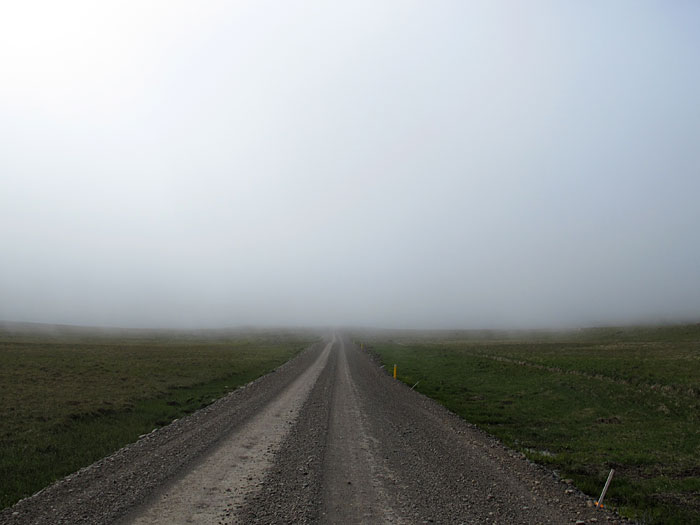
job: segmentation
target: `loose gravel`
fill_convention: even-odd
[[[297,423],[284,444],[260,491],[230,523],[497,523],[501,524],[574,523],[621,523],[627,521],[605,509],[595,509],[590,499],[546,469],[531,462],[438,404],[390,377],[370,355],[343,338],[330,359]]]

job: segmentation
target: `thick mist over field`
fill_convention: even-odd
[[[119,326],[198,327],[343,324],[425,328],[534,327],[700,319],[700,4],[693,2],[409,2],[7,2],[0,14],[0,320]]]

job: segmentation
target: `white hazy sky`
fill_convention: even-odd
[[[96,325],[202,327],[248,324],[356,324],[395,327],[522,327],[700,319],[700,2],[692,1],[304,1],[156,1],[67,1],[3,2],[0,8],[0,319]]]

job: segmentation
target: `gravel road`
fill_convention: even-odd
[[[271,374],[237,390],[208,407],[151,434],[0,513],[0,523],[123,523],[146,524],[185,523],[558,523],[618,523],[624,520],[606,510],[593,509],[591,500],[544,468],[538,467],[424,396],[393,380],[375,361],[344,337],[334,336],[329,342],[313,346]]]

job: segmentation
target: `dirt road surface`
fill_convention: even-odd
[[[192,415],[155,432],[0,513],[0,523],[226,524],[231,523],[523,523],[615,523],[623,520],[606,510],[592,508],[591,500],[544,468],[538,467],[432,401],[391,378],[375,361],[346,338],[336,335],[321,344],[317,344],[275,371]]]

